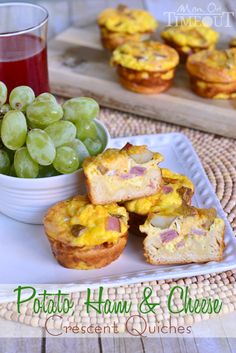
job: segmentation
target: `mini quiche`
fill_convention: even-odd
[[[94,157],[89,157],[85,159],[83,166],[89,197],[93,204],[105,204],[124,201],[155,194],[159,189],[161,185],[162,179],[159,163],[164,159],[159,153],[151,152],[145,145],[141,146],[134,146],[128,143],[121,150],[117,149],[109,149],[102,153]]]
[[[220,50],[205,50],[190,56],[187,61],[186,66],[188,72],[190,76],[190,83],[193,91],[197,94],[205,98],[224,99],[229,99],[236,98],[236,48],[230,48],[232,49]]]
[[[214,49],[219,37],[218,33],[202,21],[197,20],[193,18],[187,18],[166,28],[161,34],[161,36],[165,42],[167,44],[176,49],[180,55],[184,62],[188,56],[201,50],[208,49]]]
[[[175,173],[168,169],[161,168],[163,183],[161,187],[158,192],[154,195],[125,202],[124,206],[129,213],[129,218],[130,230],[132,234],[139,235],[145,235],[139,231],[139,226],[144,223],[149,213],[161,213],[170,214],[182,207],[183,204],[187,205],[191,205],[191,201],[194,191],[194,186],[190,179],[187,176]]]
[[[113,52],[111,62],[112,65],[117,67],[117,72],[120,82],[125,88],[138,93],[149,94],[159,93],[168,89],[171,85],[173,81],[175,73],[175,69],[179,62],[179,57],[177,52],[172,48],[164,44],[154,41],[145,41],[137,43],[133,42],[126,43],[119,47]]]
[[[61,265],[68,268],[86,270],[100,268],[109,264],[120,256],[125,247],[127,242],[128,220],[128,214],[124,207],[120,207],[115,203],[103,206],[99,205],[92,205],[87,196],[78,196],[58,203],[49,209],[44,219],[44,223],[45,231],[50,243],[54,256]]]
[[[221,261],[223,257],[224,243],[224,237],[225,225],[223,220],[217,217],[215,209],[199,209],[190,207],[189,210],[185,207],[182,213],[174,214],[168,216],[160,214],[150,214],[144,225],[140,226],[140,230],[148,235],[144,240],[144,252],[147,262],[156,265],[173,264],[202,263],[212,261]]]
[[[158,24],[154,17],[148,12],[144,10],[138,9],[130,9],[126,6],[120,4],[116,9],[110,8],[104,10],[98,17],[97,22],[100,28],[101,38],[102,43],[104,48],[108,49],[112,51],[117,47],[122,44],[128,41],[134,41],[138,42],[148,38],[157,28]]]

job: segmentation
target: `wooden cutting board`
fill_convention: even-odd
[[[109,60],[110,54],[105,51],[101,46],[98,32],[93,28],[79,29],[81,28],[70,28],[63,32],[50,42],[49,49],[49,72],[52,92],[59,95],[67,97],[73,97],[81,95],[94,97],[103,106],[114,108],[124,111],[133,113],[159,120],[218,134],[224,136],[236,138],[236,100],[229,100],[227,101],[204,99],[192,93],[189,87],[189,83],[188,76],[183,66],[178,67],[176,78],[173,87],[166,92],[158,95],[144,95],[131,92],[122,88],[118,82],[115,70],[109,64]]]

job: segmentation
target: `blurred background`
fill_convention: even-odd
[[[130,7],[145,8],[152,12],[159,21],[166,24],[170,21],[173,22],[181,16],[188,17],[193,16],[197,14],[202,17],[214,27],[218,27],[218,30],[223,33],[236,34],[236,18],[233,13],[236,12],[236,0],[197,0],[138,0],[41,0],[33,1],[21,0],[25,2],[38,3],[47,8],[50,14],[49,31],[49,38],[51,38],[71,25],[76,25],[82,27],[93,24],[94,23],[98,13],[103,9],[109,7],[115,7],[120,3],[128,5]],[[0,3],[7,2],[1,0]]]

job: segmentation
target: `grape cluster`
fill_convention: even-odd
[[[83,97],[74,98],[66,101],[62,107],[51,93],[43,93],[36,97],[32,89],[27,86],[20,86],[13,89],[9,95],[9,99],[6,85],[0,81],[0,174],[4,174],[24,178],[39,178],[71,173],[80,168],[84,159],[90,155],[95,155],[99,153],[104,149],[105,139],[102,132],[94,121],[99,112],[99,106],[97,102],[91,98]]]

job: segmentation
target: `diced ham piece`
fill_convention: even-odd
[[[166,230],[160,233],[160,236],[162,243],[166,243],[171,241],[180,235],[178,233],[176,230],[171,229],[169,230],[170,229]]]
[[[182,247],[184,247],[185,243],[183,238],[181,241],[176,244],[176,248],[178,249]]]
[[[121,173],[120,178],[126,180],[124,179],[129,179],[133,177],[133,175],[129,174],[122,174]]]
[[[145,173],[146,169],[146,168],[139,166],[135,166],[131,168],[130,173],[132,175],[137,176],[141,176]]]
[[[172,192],[173,190],[173,188],[171,186],[165,185],[162,187],[162,190],[164,194],[168,194]]]
[[[108,231],[114,231],[119,232],[121,231],[120,222],[118,218],[114,216],[109,216],[107,220],[106,229]]]
[[[191,230],[191,232],[193,235],[204,236],[206,235],[206,231],[202,229],[194,228]]]

